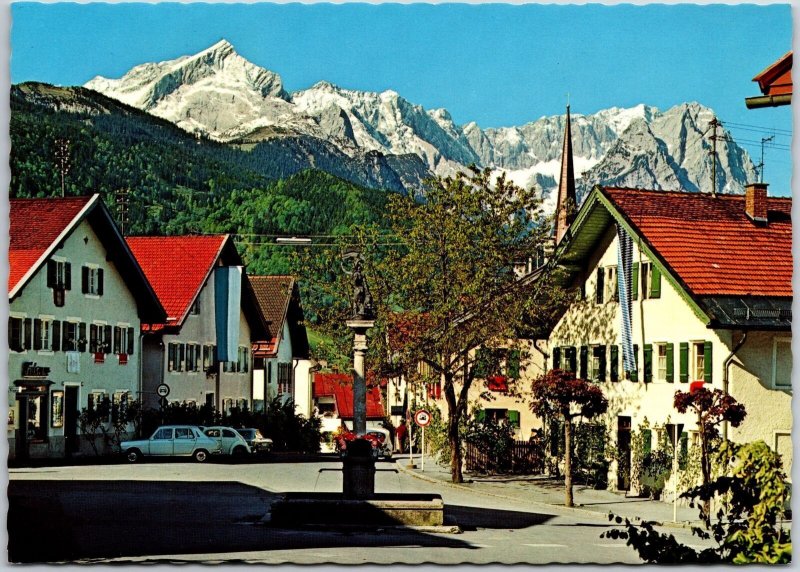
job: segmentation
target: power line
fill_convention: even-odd
[[[793,134],[791,130],[769,127],[760,126],[749,124],[730,122],[726,121],[725,124],[742,128],[750,128],[759,130],[768,133],[774,132],[782,134],[791,135]]]

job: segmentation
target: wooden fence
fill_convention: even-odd
[[[514,441],[513,445],[501,456],[493,454],[488,447],[473,443],[467,443],[466,456],[466,470],[473,473],[496,474],[542,474],[544,466],[544,451],[541,443],[526,441]]]

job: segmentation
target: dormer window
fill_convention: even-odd
[[[191,306],[189,312],[190,315],[198,315],[200,314],[201,306],[200,299],[199,297],[195,299],[195,300]]]

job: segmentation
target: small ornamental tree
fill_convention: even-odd
[[[674,398],[674,406],[679,413],[685,413],[691,410],[697,414],[697,422],[701,447],[701,462],[702,484],[707,486],[711,481],[711,440],[719,436],[719,425],[723,422],[729,422],[732,427],[738,427],[746,417],[745,407],[734,398],[718,389],[711,391],[703,387],[687,392],[676,391]],[[710,508],[707,502],[704,508],[707,515]]]
[[[565,450],[565,506],[574,506],[572,484],[572,451],[573,419],[580,417],[591,419],[606,412],[608,403],[600,387],[585,380],[576,378],[573,372],[558,369],[550,371],[534,380],[532,384],[533,400],[531,404],[531,411],[543,418],[560,417],[564,424]]]

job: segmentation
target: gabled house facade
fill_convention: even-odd
[[[106,400],[119,407],[141,396],[141,322],[163,321],[167,315],[99,195],[82,197],[10,200],[8,364],[9,368],[9,406],[8,433],[10,458],[40,458],[69,456],[89,447],[81,438],[77,419],[81,410],[95,408]]]
[[[157,389],[163,384],[169,389],[164,402],[181,402],[198,406],[209,405],[226,414],[233,407],[251,409],[252,373],[251,342],[266,335],[264,324],[240,257],[230,235],[193,236],[128,237],[128,243],[166,310],[166,321],[142,323],[143,345],[143,399],[146,407],[158,407],[162,402]]]
[[[304,318],[297,281],[293,276],[250,276],[249,279],[266,325],[266,337],[253,342],[254,379],[253,384],[253,407],[255,411],[262,410],[275,397],[294,400],[296,412],[308,418],[313,414],[312,389],[312,362],[309,358],[309,347],[307,333],[303,322]]]
[[[768,197],[765,184],[750,184],[743,196],[596,187],[584,202],[565,239],[558,244],[554,260],[564,272],[564,285],[579,294],[548,335],[549,367],[573,370],[577,375],[602,385],[610,406],[603,422],[619,455],[612,465],[611,488],[630,489],[631,433],[645,428],[653,448],[668,424],[684,424],[681,446],[684,451],[697,440],[696,419],[691,414],[679,415],[673,406],[674,393],[698,385],[720,389],[745,405],[748,417],[739,428],[723,426],[722,434],[739,443],[760,439],[782,454],[787,473],[791,471],[791,352],[792,254],[791,199]],[[626,368],[624,345],[629,335],[632,352]],[[630,299],[629,312],[625,308],[626,295]]]

